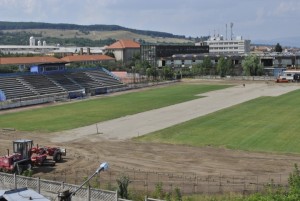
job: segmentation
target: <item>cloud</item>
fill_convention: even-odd
[[[289,14],[295,12],[299,12],[300,10],[300,3],[299,1],[295,2],[297,1],[283,1],[285,2],[281,2],[277,7],[274,12],[274,15],[282,15]]]
[[[254,38],[268,37],[282,37],[288,35],[300,35],[300,29],[292,25],[297,25],[300,18],[300,0],[253,0],[249,1],[239,0],[170,0],[154,0],[150,1],[132,0],[45,0],[0,0],[0,19],[3,21],[34,21],[56,23],[63,23],[82,24],[86,25],[93,24],[113,24],[135,29],[140,29],[167,32],[180,35],[193,36],[202,36],[215,32],[225,35],[225,24],[234,23],[234,31],[239,35],[250,36]],[[293,26],[293,32],[287,32],[290,26]]]

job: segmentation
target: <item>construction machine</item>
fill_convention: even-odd
[[[0,171],[11,173],[21,174],[24,170],[29,169],[33,166],[51,165],[52,167],[57,162],[62,161],[62,156],[66,156],[66,149],[61,148],[57,147],[45,147],[33,146],[33,140],[22,139],[13,141],[13,152],[11,155],[8,148],[7,155],[0,157]],[[53,159],[49,159],[50,155]]]

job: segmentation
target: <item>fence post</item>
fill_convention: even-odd
[[[148,175],[148,171],[146,174],[147,187],[147,195],[148,193],[148,188],[149,182],[148,177],[149,179]]]
[[[195,194],[198,193],[198,177],[197,175],[195,179],[196,179],[195,191],[194,192]]]
[[[259,191],[258,180],[258,175],[257,177],[257,182],[256,180],[257,189],[257,193]]]
[[[183,171],[183,177],[182,190],[183,194],[184,192],[185,182],[185,178],[184,173]]]
[[[87,190],[87,201],[90,201],[90,193],[91,193],[90,189],[90,185],[88,185]]]
[[[208,181],[207,186],[207,193],[209,193],[210,188],[209,187],[210,183],[209,185],[209,175],[207,178],[207,183]]]
[[[220,172],[219,181],[219,193],[221,193],[221,174]]]
[[[246,177],[244,175],[244,195],[246,192]]]
[[[15,172],[14,175],[14,189],[17,189],[17,177]]]
[[[77,171],[75,169],[75,179],[74,177],[75,181],[75,186],[77,183]]]
[[[40,195],[40,177],[38,177],[37,180],[37,190]]]

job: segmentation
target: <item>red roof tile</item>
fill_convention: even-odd
[[[67,56],[62,58],[61,60],[62,60],[66,62],[73,62],[90,61],[100,61],[115,60],[115,59],[109,56],[105,55],[75,55],[73,56]]]
[[[134,41],[130,40],[120,40],[116,42],[106,48],[107,49],[118,49],[133,48],[140,48],[140,44]]]
[[[65,63],[65,62],[57,58],[48,56],[44,56],[46,57],[4,57],[0,58],[0,64],[4,65],[17,64],[35,64],[52,63]]]

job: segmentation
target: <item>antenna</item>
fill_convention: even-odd
[[[231,31],[231,40],[233,40],[233,25],[234,25],[231,21],[230,25]]]
[[[226,41],[228,39],[227,36],[227,23],[226,26]]]

